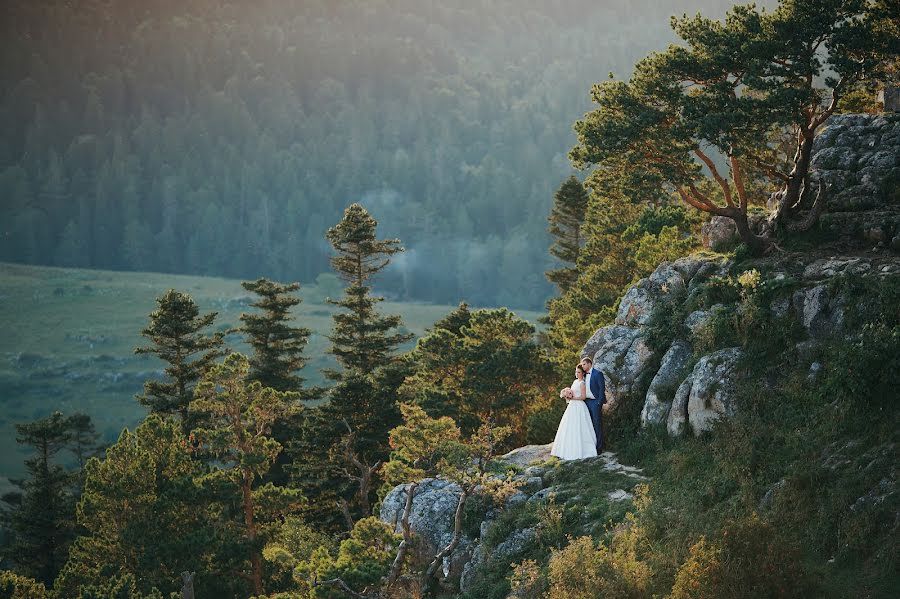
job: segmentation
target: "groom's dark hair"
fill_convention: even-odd
[[[592,363],[592,359],[588,356],[584,356],[581,358],[581,362],[587,361],[591,363]]]

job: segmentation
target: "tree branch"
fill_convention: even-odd
[[[709,169],[712,175],[723,191],[726,203],[730,207],[734,207],[731,191],[727,181],[721,176],[712,160],[697,146],[693,151],[706,165]]]
[[[743,180],[743,174],[738,160],[735,156],[731,156],[730,158],[732,179],[733,177],[739,200],[740,208],[743,213],[746,213],[748,205],[748,200]]]
[[[461,538],[462,520],[463,512],[466,502],[471,491],[468,487],[464,486],[459,499],[454,519],[454,531],[453,536],[449,544],[436,554],[423,576],[422,581],[422,586],[424,590],[429,588],[438,569],[444,558],[451,554],[459,544]]]
[[[409,519],[413,503],[413,499],[418,486],[418,482],[412,482],[407,489],[407,497],[401,521],[401,527],[403,538],[398,548],[397,553],[385,582],[384,588],[389,589],[396,581],[400,573],[410,542],[411,536]]]
[[[334,578],[322,581],[313,580],[313,586],[338,586],[346,593],[357,599],[371,599],[369,595],[362,594],[355,591],[341,578]]]

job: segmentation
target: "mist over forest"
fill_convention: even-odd
[[[673,40],[668,16],[688,12],[721,17],[731,2],[724,0],[537,2],[532,0],[227,2],[217,0],[71,3],[10,0],[2,6],[0,68],[0,260],[25,263],[310,282],[329,269],[325,233],[351,202],[359,201],[378,219],[383,235],[400,238],[408,252],[398,255],[376,285],[393,299],[541,308],[553,289],[542,274],[549,268],[547,218],[555,188],[572,172],[566,153],[575,144],[571,124],[590,108],[589,87],[612,73],[627,78],[636,60]]]

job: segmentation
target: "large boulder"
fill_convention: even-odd
[[[678,388],[667,419],[667,428],[670,434],[678,435],[684,432],[685,424],[689,424],[695,434],[709,430],[716,419],[734,414],[734,395],[736,388],[736,366],[742,355],[742,349],[735,347],[719,350],[702,357],[697,363],[691,373]]]
[[[411,531],[419,537],[420,541],[418,548],[425,556],[434,555],[449,543],[453,534],[455,513],[462,491],[457,484],[442,479],[426,478],[419,482],[413,501],[409,521]],[[406,502],[409,484],[397,486],[388,493],[381,506],[379,517],[382,521],[395,527],[396,532],[401,532],[401,521]],[[471,540],[464,536],[457,548],[444,564],[444,575],[451,580],[456,580],[461,574],[464,564],[469,560],[471,552]]]
[[[687,374],[686,369],[692,354],[691,345],[684,341],[676,340],[672,344],[663,357],[659,369],[650,384],[641,414],[642,426],[660,424],[666,421],[675,391]]]
[[[710,220],[701,227],[702,243],[704,248],[716,251],[724,249],[737,242],[738,236],[734,220],[721,216],[713,216]]]
[[[831,337],[842,330],[844,318],[844,301],[841,296],[831,297],[826,284],[820,284],[813,287],[797,290],[792,297],[793,306],[804,327],[813,338]]]
[[[521,467],[525,467],[535,462],[543,462],[551,458],[550,452],[552,448],[552,442],[544,445],[528,445],[517,448],[505,454],[498,459],[509,464]]]
[[[692,384],[687,406],[688,420],[695,434],[708,430],[714,420],[722,416],[730,416],[734,414],[735,367],[742,354],[740,348],[726,348],[705,356],[699,360],[693,371]]]
[[[606,398],[610,404],[614,404],[626,394],[630,392],[633,384],[652,361],[653,354],[646,342],[639,329],[617,325],[599,329],[585,347],[581,355],[593,356],[593,367],[604,373]],[[593,348],[597,349],[591,354]]]

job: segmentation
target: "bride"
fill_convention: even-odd
[[[580,364],[576,369],[576,378],[570,388],[566,388],[561,391],[560,396],[565,398],[568,404],[560,422],[551,450],[551,455],[567,460],[587,458],[596,456],[596,436],[588,409],[584,402],[586,397],[585,372]]]

